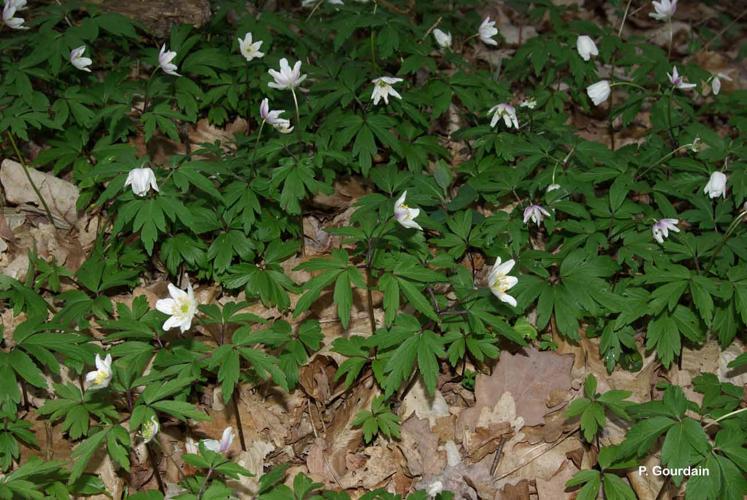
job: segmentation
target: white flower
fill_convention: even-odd
[[[584,61],[589,61],[592,56],[598,56],[598,50],[596,45],[592,38],[588,36],[584,35],[580,35],[577,39],[576,44],[577,50],[579,54]]]
[[[158,192],[159,190],[153,170],[147,166],[142,168],[137,168],[133,169],[129,172],[126,180],[124,186],[131,185],[133,193],[138,196],[145,196],[151,188]]]
[[[664,239],[668,238],[670,230],[676,232],[680,232],[680,229],[675,225],[679,223],[678,219],[665,218],[660,220],[653,224],[652,229],[653,237],[659,244],[663,244]]]
[[[541,224],[544,217],[549,217],[550,213],[546,209],[539,205],[534,204],[529,206],[524,210],[523,215],[523,221],[526,225],[529,219],[537,225]]]
[[[716,171],[711,174],[708,182],[704,188],[704,193],[708,194],[711,199],[719,197],[726,197],[726,188],[727,176],[721,172]]]
[[[233,430],[230,426],[223,430],[222,437],[220,441],[212,439],[203,440],[202,442],[207,449],[214,452],[219,453],[225,454],[228,450],[233,442],[234,436]]]
[[[439,480],[435,481],[429,485],[427,490],[427,494],[429,498],[434,498],[441,493],[442,493],[443,489],[443,483]]]
[[[505,103],[501,103],[491,108],[487,113],[492,116],[490,126],[494,128],[501,118],[508,129],[512,127],[518,129],[519,125],[515,109],[513,106]]]
[[[240,37],[238,40],[240,51],[247,61],[257,58],[262,58],[265,54],[259,50],[264,41],[258,41],[253,43],[252,33],[249,32],[245,34],[243,41]]]
[[[398,200],[397,199],[394,205],[394,215],[397,221],[405,228],[411,228],[419,230],[423,229],[414,219],[420,214],[420,209],[414,209],[405,204],[405,202],[407,191],[404,191]]]
[[[676,88],[683,90],[687,90],[696,87],[696,84],[689,83],[685,83],[683,78],[679,74],[676,66],[674,66],[671,74],[667,73],[670,81]]]
[[[558,184],[555,183],[551,184],[546,188],[546,192],[549,192],[560,189],[562,187]]]
[[[676,11],[677,5],[677,0],[662,0],[658,2],[654,1],[652,2],[655,12],[649,13],[649,16],[657,20],[662,21],[667,21],[671,19]]]
[[[537,105],[537,103],[536,99],[532,98],[528,98],[520,102],[519,106],[522,108],[527,108],[531,110],[535,109]]]
[[[83,57],[83,53],[84,53],[86,49],[85,45],[79,47],[72,50],[70,54],[70,61],[74,67],[82,71],[91,72],[91,70],[87,67],[92,64],[92,60],[87,57]]]
[[[401,95],[391,86],[404,80],[400,78],[382,76],[373,80],[374,87],[371,98],[376,106],[383,97],[385,104],[389,105],[389,95],[401,99]]]
[[[177,66],[171,62],[176,56],[178,52],[172,51],[166,51],[166,46],[165,44],[161,47],[158,58],[160,68],[167,74],[174,76],[182,76],[176,72]]]
[[[483,43],[490,45],[498,45],[497,41],[495,41],[492,37],[498,34],[498,30],[495,26],[495,22],[490,20],[490,17],[486,17],[481,24],[479,28],[478,34]]]
[[[292,132],[293,128],[290,123],[290,120],[280,117],[281,114],[285,112],[285,110],[269,110],[269,102],[267,98],[264,98],[260,105],[260,116],[264,122],[266,122],[282,133],[286,134]]]
[[[16,12],[26,9],[26,0],[6,0],[3,10],[3,21],[10,29],[21,30],[29,29],[28,27],[24,26],[25,20],[19,17],[15,17]]]
[[[194,316],[197,310],[197,304],[191,284],[187,280],[187,290],[186,292],[169,283],[168,288],[170,298],[157,300],[156,309],[161,312],[170,316],[168,320],[164,323],[162,328],[165,331],[178,326],[183,333],[189,329]]]
[[[271,69],[267,72],[272,76],[275,81],[268,83],[269,87],[281,90],[286,89],[293,89],[297,87],[306,79],[307,75],[302,75],[300,70],[302,65],[301,61],[297,61],[292,69],[291,68],[286,58],[282,58],[280,61],[280,72]]]
[[[89,390],[95,390],[105,388],[110,384],[112,377],[112,368],[111,370],[112,359],[111,355],[107,354],[106,358],[102,359],[97,353],[95,359],[96,370],[87,373],[85,379],[86,384]]]
[[[594,105],[598,106],[604,102],[608,99],[611,92],[611,87],[608,80],[602,80],[587,87],[587,94],[594,104]]]
[[[433,35],[438,45],[443,48],[450,48],[452,44],[452,36],[450,32],[445,32],[437,28],[433,30]]]
[[[488,278],[488,284],[491,291],[499,300],[515,307],[517,303],[514,297],[505,292],[517,284],[518,280],[516,277],[507,275],[515,265],[515,261],[511,259],[502,264],[499,256],[489,273]]]
[[[732,81],[732,78],[727,75],[723,73],[718,73],[713,76],[711,85],[714,95],[718,95],[721,89],[721,78],[728,81]]]
[[[142,425],[141,430],[141,435],[145,444],[149,443],[156,435],[159,431],[160,427],[158,419],[154,416],[150,416],[152,417]]]

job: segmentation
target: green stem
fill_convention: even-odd
[[[296,123],[296,129],[299,143],[302,143],[301,123],[300,118],[300,114],[298,102],[294,86],[291,90],[294,102],[296,117],[297,122]]]
[[[695,143],[688,143],[690,144],[683,145],[673,150],[645,169],[641,173],[636,176],[636,180],[640,179],[646,173],[666,160],[678,152],[693,146]]]
[[[714,263],[716,258],[720,253],[739,224],[747,215],[747,211],[742,211],[732,222],[723,237],[721,241],[714,251],[712,255],[708,265],[705,270],[706,274],[708,272]]]
[[[50,224],[54,225],[54,219],[45,199],[36,185],[33,180],[27,165],[20,152],[12,132],[8,131],[7,134],[13,149],[24,171],[26,177],[38,198],[46,214]]]

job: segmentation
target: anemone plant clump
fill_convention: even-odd
[[[125,499],[299,498],[443,499],[477,496],[476,476],[498,497],[532,460],[511,465],[529,408],[546,407],[569,421],[558,441],[578,442],[558,466],[575,467],[564,493],[584,499],[683,496],[687,499],[739,500],[747,494],[747,423],[740,374],[747,357],[730,355],[747,341],[747,172],[747,95],[732,68],[696,65],[744,26],[726,9],[694,26],[685,45],[673,30],[692,15],[677,1],[613,2],[604,14],[548,2],[506,2],[485,10],[473,0],[382,1],[211,2],[211,16],[201,27],[174,23],[162,38],[128,17],[77,2],[4,1],[0,37],[0,125],[5,213],[24,214],[20,223],[0,224],[0,262],[14,262],[0,278],[3,339],[0,355],[0,498],[61,498],[122,493]],[[509,412],[483,387],[506,358],[556,351],[582,353],[584,374],[554,403],[517,401]],[[687,377],[687,357],[701,350],[724,352],[722,369]],[[616,388],[618,375],[644,371],[659,377],[638,394]],[[438,457],[415,456],[408,447],[433,429],[430,418],[444,427],[427,435]],[[652,463],[672,473],[658,482],[636,481],[633,475]],[[375,480],[359,472],[367,459],[393,469]],[[665,35],[664,39],[626,34],[647,22]],[[15,166],[28,189],[10,190],[4,183]],[[71,187],[78,199],[54,199],[55,181]],[[56,246],[72,237],[75,254],[62,254]],[[533,387],[555,387],[554,373]],[[459,432],[443,424],[459,414]],[[463,425],[476,410],[480,421]]]

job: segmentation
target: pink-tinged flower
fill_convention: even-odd
[[[401,100],[401,95],[394,89],[392,85],[399,83],[404,80],[400,78],[383,76],[372,80],[374,87],[371,97],[373,101],[374,105],[378,105],[382,97],[386,105],[389,105],[389,100],[388,99],[390,95]]]
[[[404,191],[398,200],[397,199],[394,205],[394,214],[395,218],[403,227],[416,229],[422,231],[422,227],[414,220],[420,213],[420,209],[415,208],[411,208],[407,205],[405,203],[407,191]]]
[[[544,217],[549,217],[550,213],[546,209],[539,205],[534,204],[529,206],[524,210],[523,215],[523,221],[526,225],[530,219],[533,222],[537,225],[541,224]]]
[[[515,261],[511,259],[502,264],[499,256],[490,271],[488,277],[488,284],[491,292],[501,301],[515,307],[517,304],[516,299],[506,292],[518,283],[518,278],[507,275],[515,265]]]
[[[657,221],[653,224],[652,229],[653,238],[660,244],[663,244],[664,239],[668,238],[670,230],[674,232],[680,232],[680,230],[677,226],[678,223],[678,219],[666,218]]]
[[[603,103],[609,98],[611,91],[611,87],[609,81],[605,80],[602,80],[587,87],[587,94],[596,107]]]
[[[78,69],[83,71],[90,72],[92,71],[87,67],[92,64],[92,60],[88,57],[84,57],[83,55],[86,49],[85,45],[79,47],[72,50],[70,54],[70,61],[73,66]]]
[[[306,79],[307,75],[301,75],[301,61],[297,61],[294,65],[292,70],[286,58],[282,58],[280,61],[280,67],[279,71],[271,69],[267,72],[273,77],[274,82],[267,83],[269,87],[281,90],[288,89],[293,89],[297,87]]]
[[[228,451],[233,441],[234,437],[234,433],[232,427],[229,426],[224,430],[220,441],[212,439],[203,440],[202,442],[207,449],[214,452],[224,454]]]
[[[166,51],[166,46],[165,44],[161,47],[158,58],[160,68],[167,74],[174,76],[181,76],[177,71],[177,64],[172,63],[173,59],[177,56],[177,52],[173,51]]]
[[[290,120],[280,117],[281,114],[285,112],[285,110],[269,110],[269,102],[267,98],[264,98],[260,105],[260,116],[264,122],[269,124],[282,133],[286,134],[292,132],[293,128],[290,123]]]
[[[704,193],[708,194],[711,199],[721,197],[725,198],[726,194],[726,190],[727,176],[721,172],[716,171],[711,174],[708,182],[704,188]]]
[[[679,89],[684,90],[688,90],[696,87],[696,84],[690,83],[686,83],[681,75],[679,75],[678,71],[676,66],[674,66],[671,74],[667,73],[667,74],[672,85]]]
[[[182,333],[186,332],[191,326],[192,321],[197,311],[197,304],[191,284],[187,280],[187,290],[186,292],[169,283],[168,288],[170,298],[157,300],[156,309],[161,312],[170,316],[161,328],[166,331],[174,327],[179,327]]]
[[[497,41],[492,38],[497,34],[498,34],[498,30],[495,26],[495,22],[491,21],[490,17],[486,17],[481,24],[478,31],[479,38],[487,45],[498,45]]]
[[[519,128],[518,120],[515,108],[509,104],[501,103],[492,107],[487,113],[492,116],[490,126],[494,128],[501,119],[502,119],[506,127],[509,128],[513,127],[517,129]]]
[[[676,11],[677,5],[677,0],[662,0],[660,1],[654,1],[652,2],[655,12],[649,13],[649,16],[657,20],[662,21],[668,21],[672,18]]]

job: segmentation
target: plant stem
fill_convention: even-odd
[[[149,444],[145,444],[148,455],[158,487],[161,493],[165,494],[166,490],[158,468],[158,462],[155,454]]]
[[[45,199],[31,177],[30,172],[27,165],[20,152],[12,132],[8,131],[7,135],[14,151],[19,161],[22,166],[27,179],[38,198],[46,214],[50,224],[54,225],[54,220],[48,205],[47,204]]]
[[[213,467],[209,468],[208,472],[203,482],[197,495],[197,500],[202,500],[205,491],[210,478],[211,477],[213,472]]]
[[[714,263],[716,258],[719,254],[735,230],[738,225],[747,215],[747,211],[741,211],[738,215],[732,222],[723,237],[721,241],[714,251],[708,265],[705,269],[706,274],[708,272]]]
[[[242,451],[246,451],[246,446],[245,439],[243,431],[243,427],[239,411],[237,400],[238,396],[237,389],[231,399],[235,416],[236,423],[237,427]]]
[[[291,90],[294,102],[297,123],[296,124],[296,129],[299,143],[302,143],[302,134],[301,127],[300,114],[298,102],[294,86]]]

